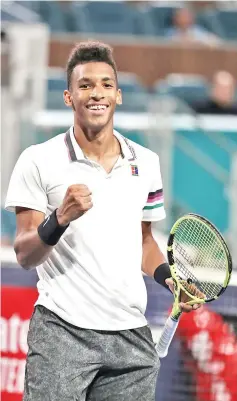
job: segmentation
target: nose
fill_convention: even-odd
[[[98,87],[94,87],[90,95],[90,98],[97,101],[102,99],[103,97],[104,99],[104,95],[102,89],[103,88]]]

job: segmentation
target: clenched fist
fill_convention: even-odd
[[[56,214],[59,225],[64,226],[68,225],[71,221],[75,220],[80,217],[89,210],[93,207],[91,196],[91,192],[86,185],[80,184],[76,184],[68,187],[67,191],[64,198],[62,205],[58,208]]]

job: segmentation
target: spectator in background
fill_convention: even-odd
[[[237,104],[235,100],[236,85],[234,77],[228,72],[224,71],[219,71],[214,75],[213,80],[212,89],[210,99],[193,107],[197,113],[206,114],[213,114],[226,115],[224,114],[233,115],[237,115]]]
[[[166,31],[165,34],[166,37],[169,38],[187,43],[188,42],[197,42],[205,44],[212,45],[218,44],[219,40],[215,35],[209,32],[202,27],[195,24],[193,14],[189,8],[185,7],[182,7],[175,10],[172,18],[172,22],[173,26]]]

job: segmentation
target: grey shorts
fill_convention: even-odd
[[[25,378],[24,401],[154,401],[156,382],[160,364],[154,346],[150,330],[148,326],[135,329],[110,332],[78,328],[65,322],[43,306],[37,306],[31,319],[28,337],[28,343],[29,349],[27,358]]]

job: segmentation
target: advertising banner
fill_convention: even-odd
[[[1,288],[2,296],[1,321],[1,401],[21,401],[23,392],[24,382],[25,359],[28,350],[27,343],[27,336],[30,318],[33,312],[33,307],[38,295],[37,288],[31,288],[4,286]]]

